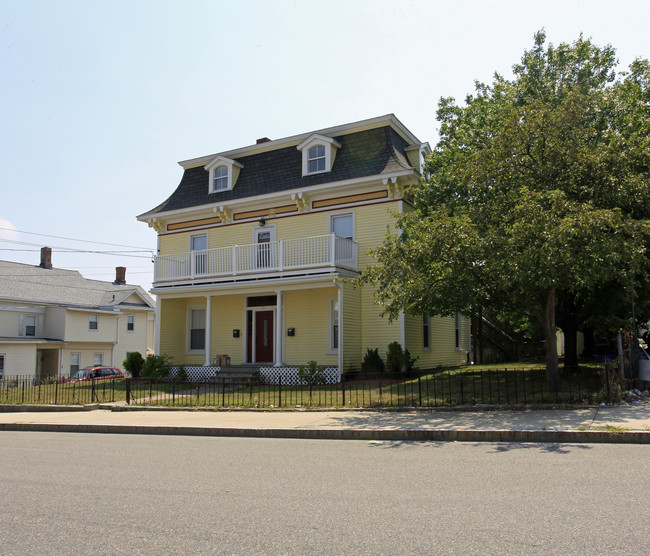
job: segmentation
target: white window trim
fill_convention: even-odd
[[[209,179],[208,190],[209,194],[216,193],[221,193],[225,191],[232,190],[237,180],[238,174],[238,170],[242,169],[244,166],[234,160],[222,156],[218,156],[213,159],[203,168],[209,172]],[[224,189],[214,189],[215,170],[222,166],[227,167],[227,187]]]
[[[24,337],[35,338],[40,337],[41,321],[40,316],[36,314],[32,313],[25,313],[20,315],[19,332],[19,336]],[[33,317],[35,323],[34,325],[35,331],[34,335],[27,335],[26,332],[27,326],[26,322],[28,317]]]
[[[341,148],[341,144],[332,138],[317,134],[313,134],[296,147],[302,154],[302,176],[316,175],[329,172],[331,171],[334,159],[335,149]],[[324,147],[325,153],[325,169],[313,172],[309,172],[309,150],[314,147],[319,145]]]
[[[99,328],[99,315],[95,313],[93,313],[88,315],[88,330],[92,332],[98,332]],[[91,327],[91,317],[95,317],[95,319],[96,327],[94,328]]]
[[[126,322],[127,323],[126,330],[127,333],[134,333],[135,331],[135,315],[127,315]],[[129,325],[130,321],[132,324],[132,328],[133,329],[129,330]]]
[[[187,307],[186,322],[186,354],[205,354],[205,347],[202,349],[191,349],[191,337],[192,311],[195,310],[205,310],[205,317],[207,320],[207,307],[204,305],[193,305]],[[207,322],[205,324],[207,327]]]
[[[6,361],[7,361],[5,353],[0,353],[0,360],[2,363],[0,366],[0,379],[4,378],[5,374]]]
[[[103,360],[103,353],[93,353],[93,366],[102,366],[104,365]],[[99,359],[99,363],[97,362]]]
[[[463,339],[462,328],[462,316],[460,313],[456,313],[454,318],[455,332],[455,349],[462,352],[462,343]]]
[[[347,211],[342,211],[331,213],[329,217],[329,234],[334,233],[333,228],[333,221],[335,217],[352,216],[352,233],[353,231],[352,241],[356,241],[356,228],[355,211],[345,210]]]
[[[339,348],[334,346],[335,335],[333,330],[334,318],[334,308],[336,304],[339,300],[338,297],[333,297],[328,299],[328,349],[326,354],[338,354]],[[338,326],[341,327],[341,309],[339,306],[338,313]],[[340,335],[337,335],[336,340],[338,341]]]
[[[207,232],[199,232],[201,233],[196,233],[190,234],[189,239],[189,245],[188,247],[189,251],[193,251],[193,239],[197,237],[205,237],[206,239],[206,251],[208,248],[208,242],[209,238]]]

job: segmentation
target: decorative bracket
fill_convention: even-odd
[[[148,220],[148,226],[154,229],[159,234],[163,232],[165,228],[164,223],[160,222],[155,218],[153,219]]]
[[[232,210],[222,205],[218,207],[214,207],[214,210],[218,215],[222,223],[227,224],[232,221]]]
[[[302,192],[297,193],[292,193],[291,198],[296,204],[296,206],[299,212],[308,212],[310,207],[309,200],[307,196]]]
[[[403,184],[398,183],[397,177],[393,177],[389,178],[383,178],[383,184],[388,187],[389,199],[397,199],[402,198],[404,194],[406,189]]]

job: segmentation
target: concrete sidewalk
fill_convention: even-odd
[[[148,409],[144,410],[115,406],[92,406],[80,408],[14,407],[0,408],[0,430],[182,435],[336,439],[492,441],[650,443],[650,402],[629,405],[572,409],[456,411],[264,411],[260,410],[204,411]]]

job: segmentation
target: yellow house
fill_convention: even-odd
[[[152,293],[157,296],[156,352],[168,354],[178,364],[218,368],[226,364],[280,368],[293,367],[314,360],[338,373],[359,370],[366,350],[377,348],[383,356],[389,343],[396,341],[418,358],[417,365],[422,369],[465,363],[469,346],[469,324],[465,318],[411,317],[405,315],[392,322],[380,316],[381,308],[374,304],[369,287],[356,288],[344,279],[356,277],[371,260],[368,251],[381,243],[394,224],[394,213],[409,210],[408,190],[417,184],[423,159],[431,149],[419,140],[393,115],[389,115],[276,140],[260,139],[253,145],[180,162],[184,172],[179,186],[161,205],[137,217],[159,233]]]
[[[144,355],[153,349],[155,309],[153,300],[141,287],[125,284],[125,267],[116,268],[116,280],[112,282],[85,279],[79,272],[54,268],[51,262],[51,249],[46,247],[41,250],[41,264],[37,266],[0,260],[0,377],[19,376],[39,378],[73,376],[80,368],[92,366],[111,366],[121,368],[128,352],[138,351]]]

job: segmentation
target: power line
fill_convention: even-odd
[[[4,230],[13,232],[39,236],[65,240],[81,242],[88,243],[111,246],[132,248],[135,249],[147,249],[140,246],[135,246],[101,242],[81,239],[63,237],[59,236],[16,230],[12,228],[4,227],[0,226],[0,230]],[[147,252],[151,251],[151,249],[148,249]]]
[[[95,250],[83,250],[66,247],[52,246],[52,248],[69,253],[100,254],[128,257],[142,258],[149,259],[153,255],[153,250],[122,251],[116,250],[105,251]],[[38,247],[41,245],[39,244],[24,242],[16,240],[1,239],[0,237],[0,242],[10,243],[19,245],[34,246]],[[148,256],[128,254],[131,253],[148,253]],[[5,250],[1,248],[0,249]]]

